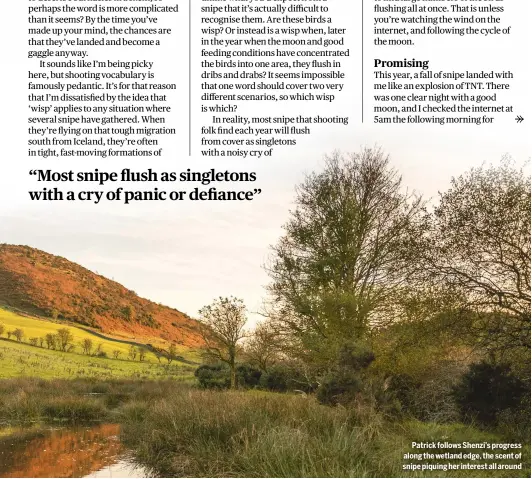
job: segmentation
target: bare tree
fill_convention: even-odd
[[[3,335],[6,329],[4,324],[2,323],[0,323],[0,338]]]
[[[220,297],[211,304],[202,308],[199,312],[201,316],[201,326],[200,331],[204,342],[206,355],[211,358],[228,364],[231,372],[231,388],[236,388],[236,361],[239,343],[245,336],[244,328],[247,321],[246,314],[246,308],[242,300],[234,297],[224,298]]]
[[[165,356],[164,352],[157,348],[153,348],[155,349],[153,351],[156,358],[159,363],[161,362],[161,358]]]
[[[118,359],[119,355],[120,357],[121,352],[118,350],[113,350],[112,354],[113,354],[114,359]]]
[[[56,342],[58,346],[61,351],[65,352],[68,350],[69,346],[73,340],[73,336],[71,331],[67,328],[62,328],[57,331],[56,338]]]
[[[244,354],[249,362],[265,372],[279,359],[282,348],[282,337],[272,323],[267,320],[258,324],[249,339],[246,343],[244,349]]]
[[[139,348],[139,361],[143,362],[145,360],[147,352],[146,351],[144,348]]]
[[[168,363],[169,364],[170,364],[176,359],[177,355],[177,349],[175,345],[173,344],[172,343],[169,347],[168,351],[164,353],[164,357],[167,359]]]
[[[91,339],[89,338],[84,338],[81,344],[82,349],[84,354],[89,355],[91,354],[93,346],[93,343]]]
[[[133,345],[131,345],[128,351],[128,356],[130,360],[134,361],[136,358],[138,353],[137,348]]]
[[[425,269],[431,277],[464,297],[462,315],[456,315],[457,324],[465,334],[469,331],[473,340],[493,351],[520,348],[530,349],[530,311],[531,217],[531,193],[530,176],[513,166],[510,159],[505,158],[499,166],[474,168],[458,178],[453,178],[451,188],[440,196],[440,204],[436,207],[428,236],[428,244]]]
[[[15,338],[18,342],[21,342],[24,336],[24,332],[22,329],[18,328],[12,332],[12,333]]]
[[[55,349],[56,345],[56,339],[55,335],[49,333],[45,335],[45,341],[48,349]]]

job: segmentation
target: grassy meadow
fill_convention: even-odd
[[[46,344],[39,346],[27,344],[31,338],[41,338],[48,334],[57,334],[58,330],[65,327],[64,323],[48,321],[36,318],[27,317],[0,308],[0,323],[5,326],[5,331],[0,340],[0,378],[33,377],[47,379],[68,379],[77,378],[118,379],[122,378],[143,379],[163,379],[171,377],[181,380],[192,380],[194,367],[183,362],[175,361],[170,364],[163,358],[160,363],[152,352],[147,352],[144,361],[128,359],[129,344],[113,339],[104,339],[78,327],[67,325],[73,336],[73,343],[77,349],[69,353],[47,348]],[[100,349],[107,357],[83,354],[81,344],[84,339],[91,339],[95,348],[100,345]],[[13,338],[8,340],[6,333],[20,327],[25,333],[20,343]],[[196,353],[181,347],[177,353],[191,362],[196,358]],[[114,350],[120,354],[116,360],[113,355]]]
[[[192,380],[194,368],[183,363],[175,362],[169,365],[164,362],[160,364],[149,361],[142,362],[123,359],[100,358],[80,354],[63,352],[36,347],[12,341],[0,340],[0,378],[34,377],[46,379],[63,378],[81,378],[85,377],[102,379],[125,378],[150,379],[179,378],[188,378]]]

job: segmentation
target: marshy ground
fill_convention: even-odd
[[[313,396],[274,393],[255,390],[245,391],[205,391],[189,384],[172,381],[137,381],[127,380],[101,381],[85,379],[71,380],[13,379],[0,381],[0,422],[5,427],[18,426],[14,434],[5,433],[0,443],[3,454],[1,476],[12,475],[15,461],[6,457],[10,450],[6,444],[21,435],[20,426],[26,426],[33,443],[47,439],[38,428],[43,425],[67,428],[64,434],[73,434],[73,429],[85,428],[85,441],[95,444],[88,449],[104,444],[104,449],[125,448],[130,452],[135,463],[143,467],[143,473],[161,477],[484,477],[530,477],[530,445],[524,445],[522,460],[505,462],[523,464],[519,470],[477,471],[466,470],[419,472],[404,469],[404,464],[416,461],[404,460],[404,454],[417,452],[411,448],[411,441],[426,442],[436,441],[502,443],[516,441],[503,433],[483,431],[468,425],[425,423],[413,420],[389,420],[369,407],[329,407],[318,404]],[[31,464],[41,477],[46,474],[35,464]],[[115,428],[113,434],[103,434],[101,429]],[[102,455],[102,464],[110,457]],[[108,438],[119,437],[119,443]],[[56,457],[65,454],[55,450]],[[118,460],[120,454],[115,454],[112,460]]]

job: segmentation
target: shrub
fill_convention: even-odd
[[[322,404],[328,405],[347,404],[354,400],[358,393],[362,392],[363,387],[362,382],[358,375],[352,371],[346,371],[340,374],[336,373],[332,373],[323,379],[316,393],[317,400]]]
[[[317,392],[317,398],[320,403],[328,405],[345,404],[352,402],[363,390],[363,382],[361,378],[364,370],[368,368],[375,359],[374,353],[367,345],[355,343],[342,345],[338,351],[336,364],[326,376],[322,380]]]
[[[22,329],[18,328],[13,331],[12,332],[18,342],[21,342],[24,336],[24,332]]]
[[[399,407],[397,412],[411,416],[419,420],[442,423],[450,423],[458,421],[460,418],[453,391],[467,368],[462,361],[443,359],[434,362],[420,371],[410,373],[406,372],[395,374],[386,380],[385,397],[391,402],[396,401]]]
[[[498,414],[506,410],[513,410],[518,411],[527,390],[525,384],[510,371],[510,365],[497,365],[486,362],[470,365],[469,370],[464,374],[460,382],[454,389],[453,393],[463,420],[475,420],[484,425],[492,425],[496,423]]]
[[[417,381],[412,377],[407,374],[398,374],[391,377],[389,381],[388,388],[389,393],[396,399],[398,400],[401,406],[401,410],[404,412],[413,412],[416,404],[416,395],[421,385],[419,381]]]
[[[288,391],[289,374],[287,369],[280,366],[275,366],[266,373],[262,374],[260,381],[260,386],[271,391],[284,392]]]
[[[230,372],[228,366],[222,363],[218,364],[212,365],[203,365],[196,369],[194,374],[198,381],[201,387],[211,389],[219,389],[228,388],[230,385]]]
[[[282,392],[298,390],[298,391],[311,392],[316,388],[316,384],[311,384],[302,372],[298,368],[284,364],[279,364],[270,368],[267,372],[262,374],[259,383],[260,387],[271,391]]]
[[[259,384],[262,373],[261,371],[247,364],[243,364],[236,367],[237,385],[240,387],[245,387],[250,388],[258,386]]]
[[[355,371],[360,371],[369,367],[375,359],[375,354],[368,348],[364,345],[354,344],[346,344],[341,347],[338,354],[338,366],[341,368],[346,368]]]
[[[195,371],[195,375],[202,387],[220,389],[230,387],[230,371],[228,366],[223,363],[213,365],[202,365]],[[242,388],[252,388],[259,385],[262,372],[247,364],[240,364],[236,369],[237,385]]]

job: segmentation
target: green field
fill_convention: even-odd
[[[23,341],[27,343],[30,338],[40,338],[49,333],[56,334],[58,329],[67,327],[71,330],[78,354],[81,350],[80,342],[87,338],[91,339],[96,347],[100,343],[104,352],[111,356],[113,351],[120,351],[120,358],[126,359],[130,345],[123,341],[110,338],[104,339],[81,328],[60,322],[54,322],[42,319],[23,316],[13,312],[0,308],[0,323],[4,324],[6,328],[3,337],[7,337],[7,331],[19,328],[24,331],[24,337]],[[176,347],[179,355],[186,359],[194,362],[198,361],[198,355],[197,351],[178,345]],[[156,363],[157,359],[152,353],[148,353],[146,357],[146,362],[151,362]]]
[[[181,362],[174,361],[170,364],[163,358],[160,364],[153,353],[147,352],[144,362],[128,360],[129,344],[117,340],[100,338],[78,327],[23,316],[0,308],[0,323],[5,326],[5,331],[0,340],[0,378],[28,377],[53,378],[68,378],[91,377],[103,379],[122,378],[131,378],[158,379],[171,377],[192,378],[194,367]],[[30,338],[41,338],[49,333],[54,334],[65,326],[69,328],[74,338],[73,343],[76,347],[74,352],[68,353],[47,349],[45,344],[41,347],[28,345]],[[81,342],[87,338],[91,339],[95,348],[101,344],[101,350],[109,357],[103,358],[82,354]],[[23,329],[24,333],[22,342],[7,339],[7,332],[17,328]],[[177,349],[179,355],[191,361],[197,360],[197,352],[182,347]],[[120,351],[119,359],[113,359],[113,351]]]
[[[0,378],[35,377],[47,379],[62,378],[84,378],[111,379],[116,378],[145,379],[155,379],[174,378],[193,379],[194,367],[176,361],[170,364],[134,361],[118,359],[99,358],[75,353],[65,353],[32,346],[2,339],[0,343]]]

